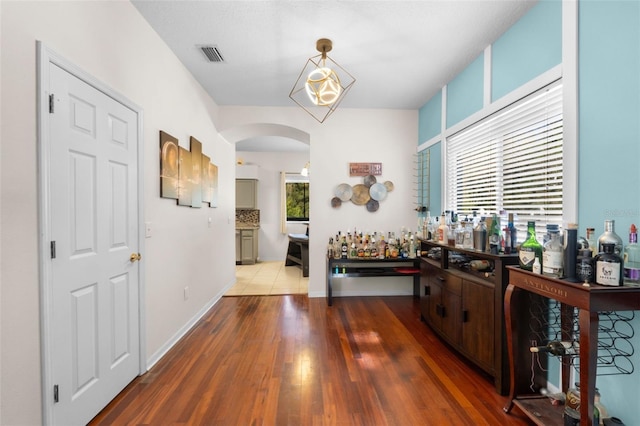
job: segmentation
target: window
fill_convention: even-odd
[[[286,221],[309,221],[309,183],[308,178],[301,175],[291,174],[287,174],[285,179],[286,201]]]
[[[561,224],[563,215],[563,132],[562,83],[555,83],[519,101],[448,138],[446,150],[446,194],[448,207],[463,215],[472,214],[473,210],[488,214],[504,210],[516,214],[518,230],[525,232],[527,220],[535,220],[538,231],[542,231],[546,224]]]

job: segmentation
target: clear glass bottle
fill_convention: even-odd
[[[629,236],[629,244],[624,249],[624,283],[632,285],[640,285],[640,246],[637,242],[637,228],[633,223],[630,227]]]
[[[601,245],[603,250],[595,259],[595,282],[598,284],[608,286],[622,286],[624,277],[623,268],[623,261],[619,254],[615,253],[615,243],[605,243]]]
[[[563,261],[564,253],[563,246],[560,239],[558,229],[550,231],[549,241],[543,246],[542,261],[542,274],[549,277],[555,278],[559,278],[563,277]]]
[[[530,271],[532,271],[535,258],[542,260],[542,246],[538,241],[536,237],[535,221],[528,221],[527,228],[527,238],[520,247],[519,252],[519,264],[521,268]]]
[[[471,221],[467,221],[464,226],[463,233],[463,248],[466,249],[472,249],[474,248],[473,243],[473,224]]]
[[[444,213],[443,213],[440,220],[440,224],[437,231],[437,242],[444,245],[448,244],[448,240],[449,228],[446,223],[446,217]]]
[[[623,247],[622,239],[619,235],[615,233],[615,220],[605,220],[604,225],[604,232],[599,236],[598,241],[598,253],[603,252],[603,244],[608,243],[612,243],[615,245],[614,252],[619,255],[623,254],[622,253]]]

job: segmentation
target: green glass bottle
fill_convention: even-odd
[[[541,244],[538,241],[536,237],[535,226],[535,221],[528,221],[527,231],[528,237],[521,245],[519,251],[519,264],[521,268],[532,272],[534,262],[536,257],[542,262],[542,253],[543,249]]]

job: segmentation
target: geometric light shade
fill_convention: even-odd
[[[324,39],[318,39],[316,49],[322,53],[308,59],[290,93],[289,97],[322,124],[330,114],[332,114],[355,82],[355,78],[326,54],[332,49],[332,40]]]

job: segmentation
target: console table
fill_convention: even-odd
[[[384,259],[364,258],[340,259],[327,258],[327,302],[330,307],[332,304],[332,278],[368,277],[401,276],[413,276],[413,290],[414,296],[419,297],[420,273],[420,258],[406,258]]]
[[[594,409],[595,382],[597,369],[599,312],[608,311],[628,311],[640,309],[640,287],[610,287],[593,284],[589,286],[546,277],[523,270],[517,267],[509,267],[509,281],[504,300],[511,379],[509,401],[504,408],[504,412],[509,412],[515,403],[533,421],[539,425],[563,425],[562,411],[564,407],[553,407],[547,398],[533,392],[530,388],[532,371],[527,335],[529,324],[528,300],[525,296],[529,293],[536,297],[556,300],[560,303],[562,315],[561,320],[564,324],[573,311],[574,307],[578,309],[579,341],[580,348],[579,352],[580,412],[580,425],[592,425]],[[534,370],[534,379],[536,391],[546,386],[546,374],[538,368]],[[567,391],[571,365],[563,363],[562,370],[562,391]],[[563,340],[572,338],[563,331]]]

